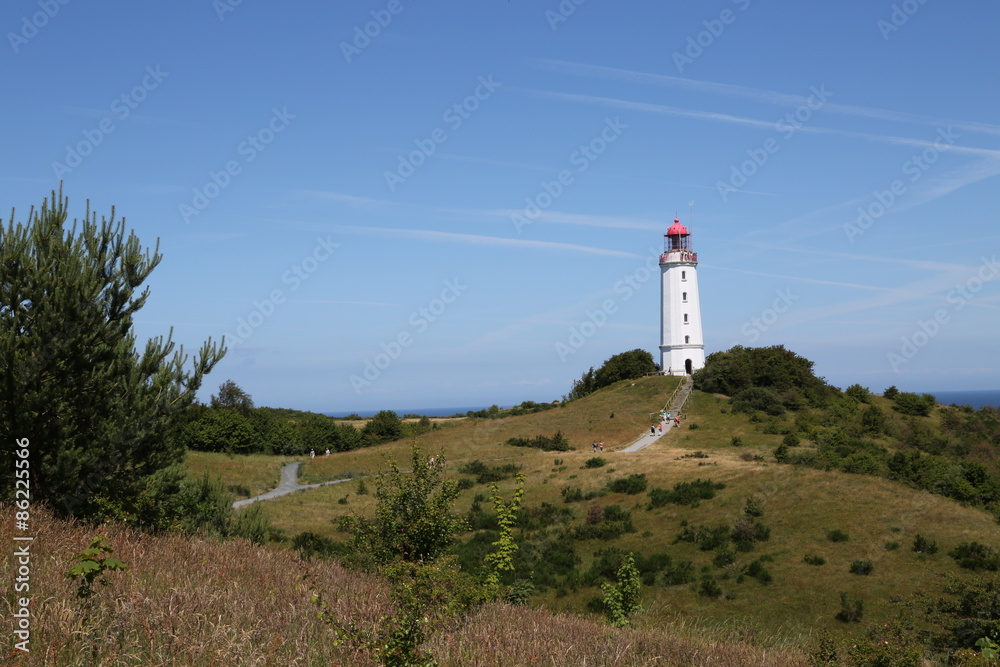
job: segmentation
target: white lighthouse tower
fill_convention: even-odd
[[[689,231],[677,218],[664,236],[664,251],[660,258],[661,282],[661,337],[660,348],[662,373],[672,375],[689,375],[705,366],[705,357],[697,273],[697,255],[692,249]]]

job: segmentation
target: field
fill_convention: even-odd
[[[949,499],[878,478],[776,464],[772,452],[783,436],[766,433],[747,416],[729,413],[725,398],[694,392],[688,403],[682,428],[671,430],[655,444],[638,453],[618,453],[648,427],[649,414],[660,409],[676,387],[677,379],[652,377],[620,384],[559,408],[531,415],[492,420],[478,419],[412,439],[305,461],[301,482],[323,481],[351,473],[356,481],[300,493],[265,503],[266,514],[290,537],[306,530],[341,541],[349,538],[334,527],[338,517],[350,513],[370,515],[374,503],[371,490],[390,459],[405,469],[412,444],[427,454],[443,455],[453,476],[461,479],[460,467],[475,459],[491,465],[516,464],[526,476],[526,507],[569,507],[575,516],[570,526],[582,525],[592,505],[617,505],[630,512],[635,531],[610,540],[592,539],[575,542],[580,572],[586,572],[602,551],[611,547],[645,554],[667,554],[675,561],[691,561],[698,579],[690,584],[664,586],[658,583],[643,587],[643,612],[635,621],[641,629],[681,624],[717,638],[737,631],[769,645],[808,646],[820,629],[844,636],[859,626],[835,621],[842,591],[865,602],[865,621],[886,622],[900,614],[899,601],[909,599],[915,590],[939,591],[942,576],[961,572],[946,552],[963,541],[990,541],[997,531],[993,516]],[[724,567],[712,563],[715,553],[676,539],[685,527],[733,525],[740,519],[748,496],[758,501],[771,536]],[[647,492],[633,495],[609,492],[608,481],[643,473],[650,488],[670,489],[677,483],[706,479],[726,485],[714,497],[693,507],[672,504],[649,510]],[[586,603],[601,593],[596,586],[553,587],[536,593],[532,603],[559,612],[588,615]],[[558,432],[566,435],[576,451],[548,452],[505,445],[506,439]],[[478,483],[460,494],[456,509],[465,512],[490,489]],[[772,578],[766,585],[753,578],[739,576],[748,564],[762,557]],[[584,463],[594,456],[589,443],[604,439],[606,466],[588,469]],[[941,546],[936,555],[916,554],[911,547],[918,533]],[[722,591],[718,598],[700,594],[697,581],[708,574]],[[562,493],[569,486],[596,498],[564,504]],[[862,576],[848,571],[854,561],[871,561],[872,573]],[[500,482],[500,490],[509,498],[515,483],[510,479]],[[830,542],[829,531],[846,532],[847,541]],[[804,563],[805,555],[822,557],[824,565]]]

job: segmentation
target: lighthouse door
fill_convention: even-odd
[[[687,359],[686,361],[685,359],[685,371],[687,375],[691,375],[692,373],[692,363],[691,359]]]

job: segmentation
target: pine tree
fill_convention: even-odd
[[[149,290],[137,291],[161,260],[157,247],[151,254],[131,231],[126,237],[124,219],[116,220],[114,210],[99,222],[87,203],[86,217],[67,228],[68,202],[59,189],[36,210],[32,208],[25,223],[0,224],[0,366],[3,370],[0,398],[0,484],[9,493],[14,488],[12,456],[15,440],[29,440],[32,500],[45,501],[58,513],[86,517],[129,516],[148,476],[182,460],[184,448],[178,438],[178,415],[191,403],[204,375],[225,355],[225,347],[206,341],[187,372],[188,355],[167,336],[149,340],[141,351],[137,348],[132,319],[149,297]]]

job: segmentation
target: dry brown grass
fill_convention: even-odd
[[[151,536],[113,525],[89,526],[54,519],[43,507],[32,510],[31,577],[31,653],[25,654],[5,646],[7,665],[284,665],[370,665],[369,657],[333,644],[333,635],[318,618],[310,593],[322,588],[333,611],[368,623],[391,610],[385,585],[376,577],[350,572],[331,562],[302,562],[283,549],[257,547],[244,541],[220,542],[176,536]],[[520,607],[489,605],[444,634],[437,636],[426,646],[443,665],[806,665],[803,655],[792,650],[758,648],[741,641],[713,642],[689,636],[672,636],[670,628],[620,631],[592,621]],[[128,570],[108,574],[109,586],[98,586],[89,612],[75,596],[75,584],[64,576],[71,561],[97,535],[105,535]],[[3,604],[4,627],[12,637],[13,576],[9,574]],[[3,521],[0,537],[8,546],[14,542],[12,521]],[[11,516],[11,506],[0,506],[3,516]]]

